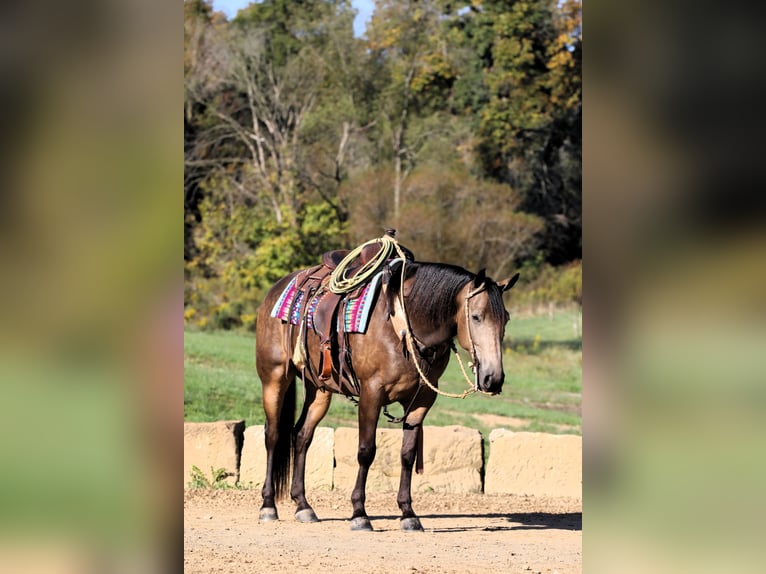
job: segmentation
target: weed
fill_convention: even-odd
[[[188,484],[188,488],[204,488],[225,489],[236,488],[225,482],[225,479],[235,475],[223,468],[214,469],[211,465],[210,470],[210,478],[208,478],[198,466],[192,465],[190,476],[191,479]]]

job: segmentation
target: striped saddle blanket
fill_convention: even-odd
[[[347,296],[345,305],[341,306],[342,312],[338,314],[337,331],[362,333],[366,331],[372,309],[383,272],[379,272],[359,292],[356,297]],[[304,298],[304,292],[299,290],[296,285],[296,278],[293,278],[281,294],[271,311],[271,317],[277,318],[282,321],[297,325],[303,313]],[[307,326],[313,329],[313,315],[322,294],[311,298],[308,303]]]

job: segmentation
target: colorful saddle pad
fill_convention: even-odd
[[[379,287],[382,272],[376,274],[368,284],[364,286],[356,298],[348,298],[343,313],[338,315],[338,327],[343,327],[342,331],[349,332],[364,333],[367,328],[376,293]],[[277,318],[284,322],[289,322],[295,325],[299,323],[304,303],[304,293],[296,288],[296,278],[293,278],[281,294],[271,311],[271,317]],[[319,301],[320,297],[315,296],[309,302],[307,317],[309,327],[313,328],[313,314]],[[293,313],[289,314],[292,307]]]

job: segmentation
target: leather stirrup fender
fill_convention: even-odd
[[[330,379],[332,371],[331,341],[327,340],[322,342],[320,345],[320,350],[319,379],[323,381]]]

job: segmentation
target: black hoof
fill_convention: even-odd
[[[276,508],[263,507],[260,511],[259,518],[260,522],[271,522],[279,520]]]
[[[350,527],[352,531],[373,531],[373,527],[368,517],[356,517],[351,520],[351,525]]]
[[[424,530],[418,517],[409,517],[401,519],[401,530],[408,532],[420,532],[424,531]]]
[[[305,508],[307,509],[300,510],[295,513],[295,517],[299,522],[304,523],[310,523],[319,522],[319,520],[312,508]]]

